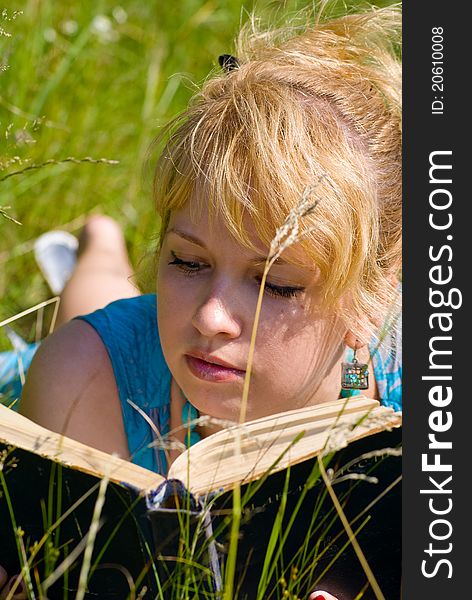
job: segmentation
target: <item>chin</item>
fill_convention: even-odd
[[[202,414],[218,419],[234,422],[239,422],[240,409],[241,403],[241,394],[228,396],[230,395],[221,393],[224,391],[221,388],[217,390],[198,390],[193,386],[189,386],[189,392],[188,397],[194,407]]]
[[[214,400],[206,399],[194,403],[194,405],[200,413],[207,415],[213,418],[232,422],[236,423],[239,422],[240,408],[241,403],[239,397],[237,401],[221,401],[221,399]]]

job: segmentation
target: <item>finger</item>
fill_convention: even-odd
[[[311,593],[308,600],[338,600],[336,597],[331,594],[325,591],[319,590],[318,590]]]

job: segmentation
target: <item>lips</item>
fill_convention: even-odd
[[[187,365],[194,376],[205,381],[220,382],[224,382],[240,380],[244,378],[245,371],[237,368],[237,367],[215,356],[198,351],[191,351],[185,355]]]
[[[244,369],[240,369],[235,365],[228,362],[213,355],[199,350],[192,350],[186,354],[191,357],[196,358],[202,361],[215,365],[238,371],[244,372]]]

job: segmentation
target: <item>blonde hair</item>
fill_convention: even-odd
[[[244,245],[251,246],[243,222],[245,215],[250,215],[261,242],[268,245],[291,208],[298,203],[306,187],[317,183],[316,196],[320,201],[315,211],[303,220],[301,246],[319,269],[322,277],[325,306],[343,311],[351,326],[357,327],[360,336],[373,329],[372,323],[393,301],[395,286],[392,282],[392,273],[398,273],[401,262],[401,65],[393,46],[400,40],[401,14],[393,7],[345,16],[304,28],[257,32],[253,22],[243,28],[237,43],[238,68],[228,73],[220,72],[209,79],[184,112],[170,123],[164,134],[168,140],[158,160],[154,180],[154,192],[164,234],[171,212],[182,208],[192,197],[191,210],[207,210],[211,218],[220,214],[232,235]]]

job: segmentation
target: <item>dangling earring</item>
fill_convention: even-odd
[[[355,346],[352,362],[343,362],[342,364],[341,385],[342,389],[349,390],[363,390],[368,389],[369,385],[368,380],[368,365],[364,363],[359,362],[356,357],[357,348]],[[356,344],[357,346],[357,339]]]

